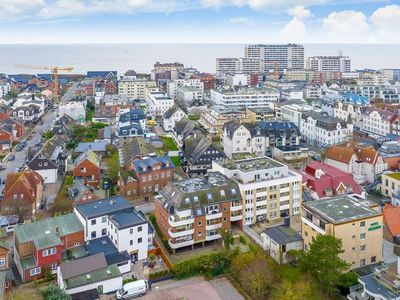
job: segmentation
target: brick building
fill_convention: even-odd
[[[93,151],[89,151],[82,154],[78,157],[74,163],[73,174],[75,180],[81,182],[86,185],[90,185],[97,189],[100,183],[100,177],[101,171],[100,164],[100,160],[97,156]]]

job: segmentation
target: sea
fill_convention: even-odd
[[[128,70],[146,73],[150,72],[155,62],[182,62],[188,67],[194,67],[203,72],[215,72],[217,57],[244,57],[244,44],[65,44],[44,44],[40,45],[25,44],[7,45],[0,45],[0,73],[12,74],[21,73],[33,74],[49,72],[29,68],[23,69],[15,67],[18,65],[41,66],[66,66],[75,68],[72,73],[79,74],[89,71],[110,70],[117,71],[121,75]],[[336,55],[340,53],[351,57],[352,69],[361,69],[400,68],[400,44],[304,44],[305,50],[305,56],[324,55]]]

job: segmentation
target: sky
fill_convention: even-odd
[[[60,43],[213,43],[284,43],[288,42],[309,43],[400,43],[400,0],[223,0],[0,0],[0,33],[2,37],[0,43],[6,44],[33,43],[43,44]]]

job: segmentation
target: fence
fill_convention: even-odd
[[[263,241],[260,235],[248,226],[244,226],[243,228],[243,232],[245,233],[255,242],[261,247],[263,248]]]

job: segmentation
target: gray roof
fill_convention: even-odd
[[[125,197],[119,196],[113,196],[111,197],[86,203],[78,204],[75,207],[81,215],[85,218],[93,218],[114,213],[128,209],[133,209],[134,205],[128,201]]]
[[[168,119],[172,117],[180,108],[176,105],[174,105],[166,111],[163,116],[164,119]]]
[[[176,134],[179,135],[186,136],[190,134],[196,127],[196,123],[193,121],[192,121],[185,117],[184,116],[181,120],[175,123],[175,127],[174,129]]]
[[[281,225],[282,226],[277,226],[269,228],[268,228],[263,232],[268,236],[274,241],[280,245],[285,245],[294,242],[301,241],[302,239],[301,235],[289,226]]]
[[[147,222],[147,221],[144,217],[134,210],[124,210],[126,211],[122,211],[116,212],[116,213],[109,216],[110,221],[119,229],[123,229],[148,223]]]
[[[184,142],[184,154],[187,160],[193,163],[197,162],[200,157],[211,147],[213,151],[217,151],[216,155],[214,152],[213,156],[224,156],[224,154],[220,152],[217,148],[213,146],[210,140],[203,135],[199,133],[197,133],[193,136],[187,137]]]
[[[155,152],[155,148],[150,144],[145,142],[144,138],[142,137],[134,137],[131,141],[125,144],[124,144],[120,150],[120,158],[122,161],[124,165],[131,163],[132,161],[138,157],[142,156],[147,155],[150,153]]]
[[[83,153],[88,151],[89,150],[96,152],[105,152],[106,150],[107,142],[90,142],[86,143],[82,142],[83,143],[79,143],[75,150],[75,152],[79,153]]]
[[[63,279],[66,280],[73,277],[88,273],[100,269],[108,267],[105,257],[104,253],[99,253],[94,255],[93,255],[72,261],[60,265],[60,269]]]

